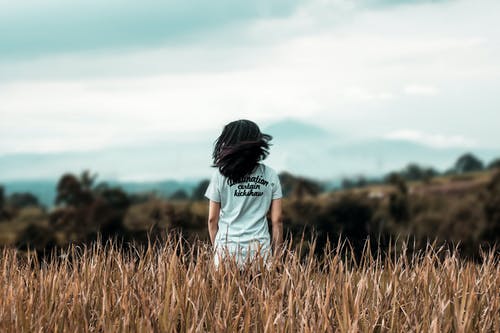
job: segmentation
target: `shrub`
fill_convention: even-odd
[[[308,178],[300,177],[293,176],[292,174],[285,172],[279,174],[283,195],[286,197],[290,196],[296,198],[301,199],[307,196],[315,196],[322,192],[323,189],[321,185],[317,182]]]
[[[423,167],[415,163],[410,163],[400,172],[400,176],[409,181],[419,181],[417,180],[428,181],[439,174],[435,169]]]
[[[500,167],[500,158],[497,158],[495,159],[488,164],[488,169],[492,170],[495,169],[499,169]]]
[[[365,199],[358,196],[350,195],[343,195],[338,198],[334,199],[323,207],[318,216],[315,226],[318,232],[318,251],[322,251],[328,239],[335,242],[341,235],[347,239],[353,245],[356,252],[360,253],[362,246],[369,235],[370,225],[373,215],[373,208]]]
[[[202,200],[205,198],[204,195],[209,185],[210,181],[211,180],[206,179],[204,180],[202,180],[196,187],[193,192],[192,197],[193,200]]]
[[[390,184],[394,186],[396,191],[391,193],[389,197],[389,214],[394,220],[398,222],[402,222],[407,221],[410,217],[409,203],[408,194],[408,188],[403,178],[399,174],[393,173],[388,176],[387,181]]]
[[[500,171],[497,171],[494,175],[489,183],[486,188],[486,195],[484,207],[487,220],[487,226],[483,235],[484,239],[491,242],[496,242],[500,244]]]
[[[51,227],[40,225],[30,224],[25,228],[19,236],[15,244],[18,249],[25,251],[29,249],[31,250],[35,250],[39,252],[49,252],[56,246],[56,242],[53,236],[53,231]]]
[[[464,173],[483,170],[484,166],[483,162],[474,155],[470,153],[466,153],[458,158],[454,166],[454,170],[458,173]]]
[[[26,193],[14,193],[7,197],[7,205],[11,208],[15,210],[16,210],[32,206],[40,206],[39,202],[37,197],[30,193],[24,192]]]
[[[0,185],[0,211],[3,207],[5,202],[5,194],[4,187]]]
[[[189,197],[185,190],[181,189],[180,189],[176,191],[169,196],[169,199],[174,200],[182,200],[180,201],[188,200],[189,198]]]

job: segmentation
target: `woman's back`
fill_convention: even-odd
[[[270,242],[270,237],[266,215],[269,210],[272,200],[282,198],[282,193],[279,178],[273,169],[261,163],[259,163],[251,173],[237,180],[231,180],[221,174],[219,170],[215,170],[205,196],[215,202],[220,202],[219,229],[215,240],[217,245],[234,245],[238,244],[243,247],[248,246],[254,241],[258,241],[264,245]]]
[[[259,127],[254,122],[247,120],[238,120],[225,125],[221,135],[217,138],[212,155],[214,162],[213,166],[217,167],[208,186],[205,196],[210,199],[209,206],[208,227],[210,238],[216,250],[215,262],[217,265],[220,257],[228,252],[236,257],[237,261],[241,264],[254,257],[257,252],[266,257],[271,251],[271,242],[266,215],[270,209],[273,228],[273,234],[272,239],[273,249],[280,247],[283,237],[281,215],[281,199],[282,195],[279,179],[275,171],[260,162],[269,155],[269,141],[273,138],[269,135],[261,133]]]

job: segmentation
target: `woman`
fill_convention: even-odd
[[[215,264],[218,265],[221,258],[227,254],[234,256],[239,266],[259,255],[265,259],[269,257],[271,250],[271,238],[268,227],[267,215],[269,210],[272,224],[272,250],[276,253],[281,248],[283,241],[282,208],[281,198],[282,194],[279,178],[273,169],[260,162],[266,158],[269,153],[269,142],[273,137],[261,133],[259,128],[254,122],[247,120],[237,120],[226,125],[215,143],[213,154],[213,166],[218,168],[213,174],[205,195],[209,200],[209,207],[208,228],[211,241],[215,248]]]

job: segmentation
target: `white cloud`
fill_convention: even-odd
[[[364,101],[386,101],[394,99],[396,97],[393,93],[389,92],[375,92],[369,91],[363,88],[354,86],[356,87],[351,87],[344,90],[344,96],[348,99]]]
[[[404,87],[404,93],[410,95],[419,95],[430,96],[437,95],[439,91],[437,87],[430,85],[415,84],[411,84]]]
[[[93,52],[68,54],[0,64],[0,152],[84,150],[166,139],[182,132],[192,133],[218,128],[228,120],[243,117],[264,121],[286,117],[310,118],[328,127],[330,123],[346,132],[379,135],[395,127],[405,127],[410,117],[412,126],[425,128],[434,133],[461,133],[468,137],[479,137],[483,140],[498,134],[493,124],[500,122],[497,110],[500,102],[496,88],[500,82],[500,49],[498,42],[500,26],[496,16],[500,4],[492,1],[456,1],[435,5],[397,7],[389,10],[365,10],[358,12],[345,1],[337,0],[331,8],[328,1],[314,1],[291,17],[263,19],[250,26],[241,40],[231,44],[219,41],[211,34],[206,41],[125,52]],[[397,133],[407,138],[441,146],[471,144],[465,137],[414,132]],[[416,99],[415,94],[434,97]]]
[[[304,88],[301,82],[294,79],[292,73],[268,70],[264,72],[243,71],[214,74],[165,75],[130,79],[100,79],[71,82],[62,81],[46,82],[17,82],[6,87],[0,95],[2,102],[0,129],[0,153],[29,151],[46,152],[99,149],[104,147],[134,144],[151,141],[161,141],[174,137],[179,133],[196,133],[212,128],[220,128],[225,122],[238,118],[249,118],[260,120],[287,117],[309,117],[314,109],[314,101],[308,99],[308,90]]]
[[[426,145],[437,148],[471,148],[477,145],[476,141],[459,135],[447,135],[436,133],[428,133],[416,130],[406,129],[402,129],[392,132],[388,133],[385,137],[386,139],[395,140],[404,140]]]

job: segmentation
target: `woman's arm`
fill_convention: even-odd
[[[208,229],[212,245],[214,244],[216,233],[217,235],[220,210],[220,204],[221,203],[210,200],[209,203],[208,225]]]
[[[282,211],[282,198],[272,200],[271,204],[270,211],[272,226],[272,242],[273,250],[275,254],[280,250],[283,243],[283,232]]]

